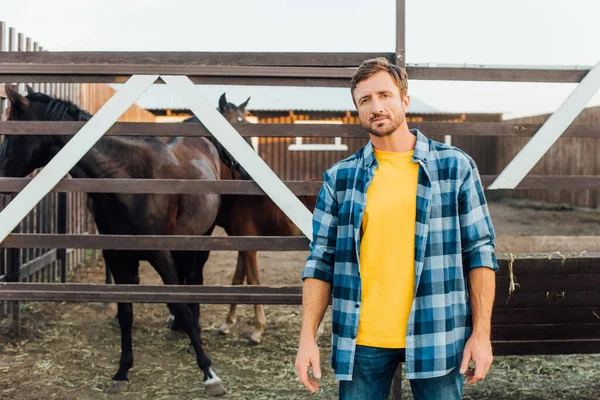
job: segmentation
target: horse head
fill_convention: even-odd
[[[6,135],[0,147],[0,176],[7,177],[25,177],[36,169],[45,166],[64,144],[64,137],[62,142],[59,137],[46,135]],[[70,102],[59,100],[41,93],[35,92],[31,87],[27,87],[28,94],[24,96],[12,89],[7,85],[5,89],[9,104],[8,121],[33,121],[56,120],[69,121],[81,119],[83,112]]]
[[[249,114],[246,108],[250,99],[250,97],[243,103],[237,106],[232,103],[229,103],[226,98],[226,93],[223,93],[219,100],[219,110],[222,115],[232,124],[237,123],[246,123],[248,122],[246,118]]]

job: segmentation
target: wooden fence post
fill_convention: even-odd
[[[57,233],[62,234],[67,234],[67,193],[59,192],[57,198],[58,196],[57,207]],[[56,249],[57,261],[59,266],[61,283],[66,283],[67,270],[66,257],[66,248]]]
[[[6,23],[2,21],[0,21],[0,51],[5,51],[7,50],[6,41],[7,38]],[[6,113],[6,100],[1,98],[0,99],[0,120],[5,120],[6,118],[5,111]]]
[[[5,252],[7,253],[6,278],[6,282],[20,282],[20,275],[21,257],[19,248],[10,248]],[[12,301],[9,303],[9,307],[11,314],[11,332],[19,337],[21,331],[20,318],[20,305],[19,301]],[[20,225],[17,225],[13,232],[18,233],[20,232]]]

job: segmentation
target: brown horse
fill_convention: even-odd
[[[213,143],[203,138],[197,138],[192,146],[176,141],[168,145],[152,138],[107,136],[100,139],[69,173],[76,178],[175,179],[198,179],[217,180],[220,175],[219,153]],[[211,234],[220,206],[220,196],[213,194],[176,195],[148,194],[90,193],[92,208],[98,230],[101,234],[124,235],[202,235]],[[183,276],[189,284],[202,284],[202,270],[209,252],[160,250],[154,251],[125,251],[103,250],[104,259],[117,285],[138,283],[139,261],[146,260],[156,269],[165,284],[178,284]],[[24,135],[6,137],[0,148],[0,177],[22,177],[47,164],[70,139],[65,136],[45,136]],[[9,120],[42,121],[87,121],[92,116],[72,103],[28,90],[29,94],[25,97],[7,87],[10,109]],[[185,304],[170,304],[169,308],[176,317],[191,341],[199,367],[204,374],[204,386],[208,395],[221,395],[226,392],[220,379],[211,368],[211,362],[202,345],[198,320]],[[118,303],[118,317],[121,333],[121,354],[118,371],[114,376],[111,392],[125,389],[129,370],[133,365],[132,338],[133,308],[131,303]]]
[[[222,227],[229,236],[301,236],[302,234],[296,226],[268,196],[234,195],[221,195],[221,206],[215,223]],[[260,285],[257,251],[239,251],[236,268],[232,281],[232,285],[242,285],[246,278],[249,285]],[[218,142],[213,141],[219,150],[222,162],[220,179],[225,180],[237,179],[246,180],[252,179],[248,174]],[[231,124],[242,123],[247,123],[247,112],[245,108],[250,99],[238,106],[228,102],[224,93],[219,100],[219,111]],[[251,342],[259,344],[266,327],[266,320],[263,305],[255,305],[255,325],[254,330],[250,337]],[[237,304],[232,304],[225,321],[220,328],[221,333],[228,334],[236,321]],[[300,200],[312,211],[316,202],[316,196],[299,196]],[[188,123],[193,122],[199,123],[198,119],[194,117],[184,121]],[[192,141],[197,138],[185,138]]]

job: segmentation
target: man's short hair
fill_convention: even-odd
[[[407,80],[408,80],[406,71],[402,68],[389,62],[389,60],[383,57],[377,57],[379,58],[370,59],[363,62],[355,72],[351,80],[351,95],[354,102],[354,91],[358,83],[369,78],[375,74],[382,71],[387,71],[390,75],[399,89],[401,96],[403,97],[407,94],[408,84]]]

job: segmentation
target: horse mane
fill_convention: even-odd
[[[230,169],[233,179],[235,179],[234,171],[238,171],[240,174],[242,180],[252,180],[252,178],[245,170],[214,136],[206,137],[210,142],[214,144],[217,149],[220,158],[223,163]],[[194,116],[183,121],[183,123],[200,123],[199,119]],[[249,140],[245,139],[247,142]]]
[[[49,103],[46,106],[44,120],[51,121],[64,121],[68,115],[76,121],[88,121],[92,116],[88,111],[83,110],[70,101],[55,98],[46,94],[37,92],[35,93],[31,93],[27,95],[28,100],[43,102]]]

